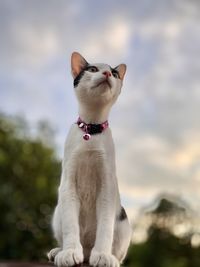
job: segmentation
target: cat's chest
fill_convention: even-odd
[[[103,164],[103,154],[99,151],[94,151],[96,150],[92,151],[86,151],[80,152],[77,158],[76,167],[76,176],[75,180],[76,184],[76,188],[79,199],[85,203],[89,203],[91,204],[96,198],[101,188],[102,178],[104,165]]]

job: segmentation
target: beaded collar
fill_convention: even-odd
[[[80,129],[84,132],[83,139],[87,141],[91,138],[91,135],[99,134],[103,132],[103,131],[109,127],[109,125],[108,121],[106,121],[101,124],[87,124],[79,117],[77,121],[77,124]]]

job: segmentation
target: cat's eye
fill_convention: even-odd
[[[98,68],[94,66],[89,66],[87,69],[87,71],[92,72],[98,72]]]
[[[117,71],[113,69],[112,71],[112,75],[116,78],[119,78],[119,73]]]

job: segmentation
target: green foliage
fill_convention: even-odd
[[[189,238],[178,238],[173,235],[165,228],[160,228],[156,225],[152,225],[149,229],[147,242],[140,244],[131,245],[124,266],[129,267],[145,267],[149,266],[156,267],[200,267],[200,248],[193,248]]]
[[[14,120],[9,119],[2,115],[0,117],[0,207],[1,213],[0,228],[1,232],[0,245],[0,259],[40,260],[45,256],[45,252],[53,246],[53,242],[50,224],[52,213],[56,203],[56,193],[60,172],[60,163],[55,154],[54,149],[46,145],[40,140],[35,138],[27,137],[27,127],[22,120],[17,118]]]

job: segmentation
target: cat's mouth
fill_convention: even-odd
[[[110,83],[109,78],[108,80],[107,78],[102,80],[98,83],[97,84],[95,87],[99,87],[99,86],[103,85],[110,88],[113,87],[111,85],[111,81]]]

